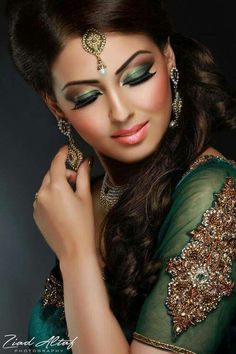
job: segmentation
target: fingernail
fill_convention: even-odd
[[[88,163],[91,168],[93,166],[94,158],[91,154],[88,158]]]

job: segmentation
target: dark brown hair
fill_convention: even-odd
[[[134,328],[140,308],[145,298],[157,280],[161,262],[153,256],[160,228],[170,206],[172,193],[177,183],[190,164],[209,145],[214,131],[220,127],[236,128],[235,111],[236,101],[235,96],[218,70],[209,50],[196,40],[173,31],[171,23],[161,1],[153,0],[146,1],[140,0],[33,0],[12,0],[8,4],[10,51],[17,69],[24,79],[31,84],[39,94],[46,93],[53,96],[51,72],[51,65],[64,46],[67,39],[82,35],[86,29],[93,27],[104,32],[144,33],[154,40],[157,46],[162,50],[169,37],[176,56],[176,65],[180,73],[179,90],[183,98],[184,104],[178,129],[168,129],[162,139],[158,147],[143,163],[138,174],[130,178],[130,189],[123,194],[118,202],[109,212],[104,220],[102,233],[104,237],[106,271],[107,279],[110,285],[110,305],[121,325]]]

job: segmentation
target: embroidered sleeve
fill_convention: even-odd
[[[204,213],[202,223],[194,230],[190,232],[192,239],[183,249],[180,256],[171,259],[166,270],[173,276],[168,286],[168,295],[166,304],[173,319],[173,329],[176,336],[187,329],[190,325],[194,325],[204,320],[209,312],[216,308],[220,300],[225,296],[229,296],[232,292],[234,284],[230,277],[232,269],[232,262],[235,256],[236,246],[236,190],[233,178],[228,178],[222,191],[216,194],[217,198],[213,206]]]
[[[226,353],[231,343],[232,338],[227,337],[234,320],[236,311],[236,293],[234,284],[236,280],[236,169],[231,168],[230,172],[224,167],[210,165],[187,177],[174,195],[171,207],[158,234],[158,246],[155,256],[163,262],[157,281],[143,303],[138,318],[133,334],[133,338],[160,349],[170,348],[169,351],[184,353],[209,354],[216,353],[220,345]]]

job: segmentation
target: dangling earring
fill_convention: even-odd
[[[63,134],[67,136],[69,140],[68,153],[66,161],[67,161],[74,171],[78,171],[77,170],[83,159],[83,155],[81,151],[76,147],[75,143],[71,134],[71,124],[64,119],[60,118],[58,118],[57,121],[59,129]]]
[[[174,99],[172,105],[174,115],[174,119],[170,121],[170,125],[169,123],[170,128],[174,128],[178,126],[179,122],[179,118],[182,110],[183,105],[183,101],[180,95],[178,90],[179,72],[177,68],[173,66],[170,72],[170,77],[172,81],[174,88]]]

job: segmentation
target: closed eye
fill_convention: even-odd
[[[132,87],[140,84],[143,83],[148,80],[157,73],[156,72],[156,71],[152,73],[147,70],[142,74],[134,79],[131,79],[131,78],[127,80],[122,83],[122,86],[128,85]],[[96,94],[90,96],[83,100],[78,100],[75,104],[74,108],[72,108],[72,110],[76,110],[86,106],[97,100],[98,96],[102,95],[102,93],[98,91],[97,90]],[[149,67],[150,68],[152,65],[149,66]]]
[[[147,63],[143,65],[141,65],[134,70],[129,73],[123,81],[122,84],[123,87],[125,85],[134,86],[143,82],[146,81],[153,76],[156,72],[152,73],[149,72],[150,68],[153,66],[154,62],[150,62],[152,63]]]
[[[148,72],[135,79],[133,80],[127,81],[122,85],[125,86],[123,85],[135,86],[144,82],[148,80],[157,72],[152,73]]]
[[[101,94],[103,93],[99,92],[98,91],[96,95],[92,95],[84,100],[78,100],[75,104],[74,108],[72,108],[72,110],[76,110],[85,106],[86,106],[91,103],[95,101],[96,100],[98,96],[103,95]]]

